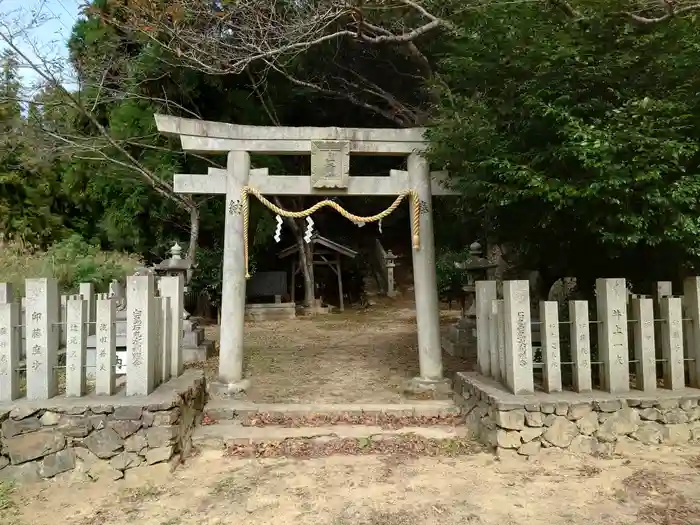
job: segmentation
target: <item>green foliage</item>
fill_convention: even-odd
[[[469,258],[469,252],[467,248],[459,251],[448,250],[441,253],[436,257],[436,272],[437,276],[438,292],[441,297],[447,297],[461,294],[462,289],[467,283],[467,273],[464,269],[459,269],[454,265],[457,263],[462,263]]]
[[[114,279],[124,280],[126,275],[131,274],[141,262],[137,257],[117,252],[103,252],[98,247],[88,244],[76,234],[64,240],[53,244],[45,252],[17,242],[12,242],[0,248],[0,272],[3,282],[13,283],[19,290],[23,289],[25,278],[52,277],[58,280],[60,289],[65,292],[77,292],[79,282],[93,282],[97,291],[106,292],[110,281]]]
[[[441,61],[442,97],[431,132],[433,161],[446,167],[463,193],[463,210],[480,215],[490,240],[518,246],[525,267],[541,269],[555,277],[569,275],[587,278],[608,275],[676,277],[680,265],[696,266],[700,252],[700,216],[696,208],[700,193],[697,137],[700,132],[699,76],[695,73],[700,66],[700,29],[693,19],[678,20],[669,25],[636,28],[609,16],[609,5],[585,4],[586,19],[573,21],[555,9],[547,12],[539,5],[524,4],[495,6],[460,20],[461,35]],[[654,260],[652,253],[665,253],[665,261]],[[644,268],[634,262],[641,258],[648,262]]]
[[[80,282],[92,282],[98,291],[106,291],[111,280],[116,279],[124,280],[126,275],[133,272],[140,263],[139,258],[115,252],[101,252],[98,246],[90,245],[76,234],[62,241],[54,244],[45,252],[44,261],[45,274],[50,273],[67,289],[75,290]]]
[[[204,248],[201,248],[198,252],[197,266],[192,279],[188,286],[188,290],[197,296],[204,295],[209,298],[211,304],[217,307],[220,305],[220,301],[222,289],[222,274],[223,246],[220,244]]]
[[[19,100],[22,95],[17,60],[6,50],[0,60],[1,71],[0,78],[0,229],[6,238],[15,238],[26,242],[43,244],[52,240],[61,234],[63,226],[61,214],[57,213],[60,194],[57,178],[50,165],[36,158],[35,146],[27,134],[26,123],[22,117]]]

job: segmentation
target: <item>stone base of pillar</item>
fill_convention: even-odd
[[[428,379],[416,377],[407,381],[403,391],[408,395],[425,396],[434,399],[446,399],[452,392],[452,381],[446,378],[438,379]]]
[[[214,381],[207,383],[207,390],[209,395],[215,397],[231,397],[238,396],[245,393],[250,387],[251,383],[249,379],[243,379],[236,382],[230,383],[218,381]]]

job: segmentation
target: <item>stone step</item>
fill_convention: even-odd
[[[205,424],[229,421],[235,421],[244,426],[263,426],[276,425],[288,427],[301,426],[350,425],[355,424],[399,427],[444,424],[452,424],[461,417],[461,409],[451,400],[417,401],[399,404],[258,404],[241,401],[216,399],[208,402],[204,410],[204,420]]]
[[[229,421],[213,425],[206,425],[195,428],[192,438],[193,445],[201,449],[221,449],[236,446],[244,446],[269,443],[276,443],[292,440],[308,441],[319,444],[326,444],[334,441],[353,440],[367,440],[372,441],[387,440],[416,439],[440,441],[453,441],[465,438],[466,427],[452,427],[444,425],[429,427],[406,427],[390,430],[378,426],[366,425],[339,425],[316,427],[283,427],[279,426],[247,427],[233,421]]]

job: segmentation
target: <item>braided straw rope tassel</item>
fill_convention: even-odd
[[[420,203],[417,192],[413,190],[408,190],[398,196],[392,204],[385,210],[375,215],[365,217],[352,214],[346,210],[336,202],[328,199],[318,202],[306,210],[298,211],[288,211],[277,206],[262,195],[259,191],[246,185],[242,191],[241,212],[243,216],[244,251],[246,279],[250,278],[248,262],[248,246],[249,240],[248,236],[249,216],[249,194],[254,195],[260,202],[274,213],[284,217],[297,219],[306,217],[324,207],[330,207],[347,219],[354,222],[367,223],[379,221],[385,218],[395,211],[406,197],[410,197],[410,205],[412,236],[412,241],[414,249],[420,249]]]

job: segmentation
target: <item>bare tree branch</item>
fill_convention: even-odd
[[[418,3],[411,0],[377,0],[376,4],[365,2],[348,2],[337,0],[324,0],[281,6],[269,0],[245,0],[215,8],[213,4],[199,0],[181,0],[165,13],[150,2],[120,0],[129,15],[125,21],[104,10],[99,12],[105,21],[122,29],[141,33],[172,52],[174,56],[190,62],[192,67],[211,74],[241,73],[249,64],[259,61],[270,63],[304,52],[310,48],[332,41],[350,38],[373,44],[412,42],[425,34],[439,28],[452,29],[451,23],[430,13]],[[362,30],[371,13],[379,8],[399,7],[429,21],[397,33],[384,29],[380,34],[370,35]]]
[[[700,3],[694,2],[688,5],[682,5],[685,0],[646,0],[638,3],[640,8],[636,10],[628,10],[610,13],[613,15],[623,17],[634,23],[642,25],[651,25],[666,22],[674,18],[700,10]],[[574,7],[570,1],[566,0],[549,0],[551,4],[557,7],[569,17],[577,19],[582,18],[582,13]],[[661,13],[656,15],[657,11]]]
[[[355,96],[351,93],[327,88],[317,84],[299,79],[274,64],[269,64],[271,68],[278,72],[294,84],[300,86],[304,87],[331,97],[343,99],[347,100],[357,106],[368,110],[383,116],[389,120],[401,125],[405,124],[393,113],[376,105],[363,101]]]
[[[665,13],[664,15],[653,17],[644,16],[633,12],[623,12],[622,15],[627,17],[634,22],[645,25],[649,25],[661,23],[668,21],[673,18],[696,11],[700,10],[700,3],[695,4],[683,7],[677,7],[677,2],[672,0],[662,0],[663,6]]]
[[[280,73],[292,83],[331,97],[341,98],[403,126],[418,124],[405,118],[411,112],[402,110],[398,119],[396,108],[388,109],[376,103],[376,86],[356,90],[351,94],[343,92],[342,85],[337,88],[296,74],[291,68],[292,61],[312,48],[331,45],[339,47],[354,43],[361,46],[393,46],[413,63],[421,81],[432,78],[432,66],[416,42],[425,36],[441,30],[452,31],[454,27],[450,21],[429,9],[425,0],[310,0],[302,2],[283,3],[273,0],[241,0],[219,4],[201,0],[173,0],[167,9],[148,0],[111,0],[106,8],[89,11],[120,30],[142,36],[147,40],[158,44],[168,54],[158,53],[158,58],[171,65],[182,65],[212,75],[239,74],[255,63],[258,74],[270,70]]]
[[[552,5],[553,5],[559,9],[567,15],[572,18],[580,18],[581,16],[580,12],[573,7],[567,0],[550,0]]]

